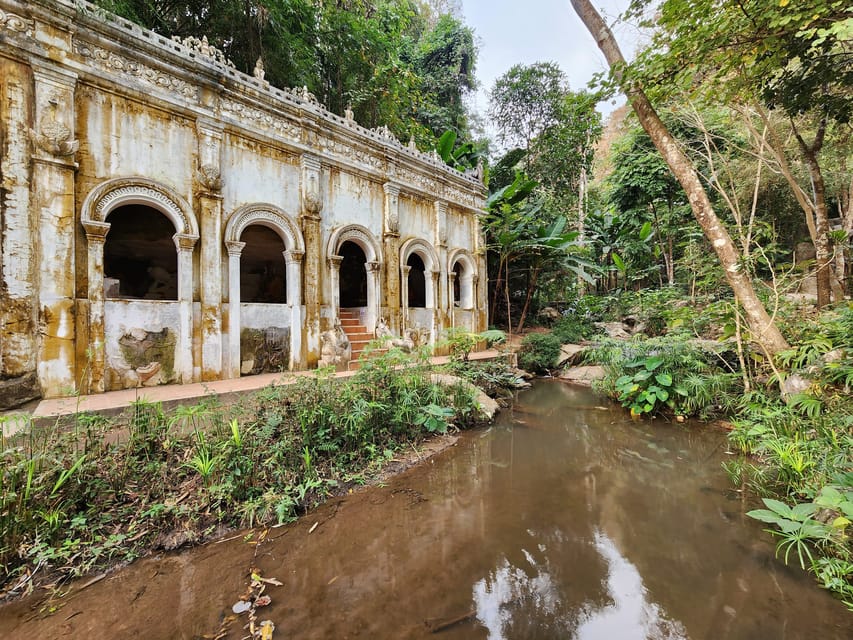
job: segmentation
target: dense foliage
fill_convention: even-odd
[[[466,139],[470,134],[464,98],[474,88],[477,52],[472,31],[457,15],[437,10],[442,3],[413,0],[339,0],[335,2],[314,2],[310,0],[235,0],[155,2],[151,0],[98,0],[98,5],[167,36],[207,38],[210,44],[220,49],[240,70],[250,74],[259,58],[263,61],[267,80],[277,87],[306,87],[330,110],[340,115],[350,105],[359,124],[369,127],[387,125],[397,137],[405,141],[412,137],[424,148],[431,148],[444,130],[452,130]]]

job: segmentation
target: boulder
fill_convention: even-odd
[[[479,409],[481,418],[487,421],[491,421],[500,408],[498,402],[486,394],[479,388],[471,383],[461,378],[447,374],[431,374],[431,382],[446,386],[453,386],[460,385],[472,392]]]
[[[621,322],[598,322],[594,324],[601,329],[611,338],[625,340],[629,339],[632,335],[629,328],[628,328]]]
[[[805,392],[811,386],[812,381],[798,374],[792,374],[785,378],[779,387],[783,398],[787,398],[792,395]]]
[[[603,378],[606,374],[604,367],[597,365],[585,365],[572,367],[562,372],[559,376],[560,379],[569,382],[580,385],[591,386],[592,382]]]
[[[555,360],[554,367],[557,368],[576,363],[579,359],[579,355],[585,350],[585,347],[574,344],[565,344],[560,346],[560,353]]]
[[[4,380],[0,380],[0,410],[15,408],[35,399],[41,398],[41,392],[35,371],[22,376]]]

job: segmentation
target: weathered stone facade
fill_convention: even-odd
[[[31,396],[51,397],[146,385],[237,377],[266,366],[292,370],[314,368],[321,355],[321,334],[336,326],[341,308],[354,309],[369,331],[382,316],[397,336],[415,330],[435,341],[448,326],[485,329],[485,264],[477,215],[484,203],[485,190],[479,178],[447,168],[437,157],[401,144],[384,128],[369,130],[325,110],[306,90],[282,90],[269,86],[257,69],[253,77],[238,72],[203,40],[174,41],[110,15],[85,2],[66,0],[0,0],[0,399],[0,408]]]

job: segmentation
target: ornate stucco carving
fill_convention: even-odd
[[[177,233],[181,233],[197,238],[199,233],[198,226],[188,203],[176,194],[170,196],[170,190],[156,182],[144,178],[129,177],[114,179],[101,184],[86,196],[81,213],[81,221],[84,225],[88,221],[104,222],[107,215],[114,207],[125,203],[138,203],[149,204],[161,210],[173,223]]]
[[[229,98],[223,98],[220,105],[223,114],[240,121],[249,128],[258,128],[272,132],[277,135],[293,141],[299,141],[301,137],[301,129],[298,123],[273,115],[266,111],[248,105],[240,101]]]
[[[69,127],[57,119],[56,115],[59,99],[53,94],[44,109],[44,115],[37,130],[30,129],[30,136],[32,143],[42,150],[54,156],[70,156],[76,153],[79,147],[79,142],[72,139],[72,132]]]
[[[366,268],[370,271],[372,262],[378,264],[382,259],[381,249],[379,244],[370,232],[364,226],[353,224],[340,227],[335,230],[330,237],[327,255],[331,257],[339,255],[339,250],[342,244],[347,241],[351,241],[358,245],[365,252],[365,256],[367,260]]]
[[[322,197],[320,189],[320,170],[321,166],[320,159],[316,156],[312,154],[302,154],[300,161],[302,170],[301,177],[301,193],[303,209],[306,214],[310,216],[318,216],[322,208]]]
[[[386,195],[384,208],[385,218],[385,232],[395,234],[399,232],[399,198],[400,190],[399,186],[386,182],[383,186]]]
[[[280,235],[288,251],[299,252],[304,251],[304,241],[298,227],[288,215],[273,205],[262,203],[258,203],[244,206],[238,209],[231,215],[225,229],[224,236],[226,244],[230,241],[238,241],[244,229],[253,224],[261,224],[274,230]]]
[[[87,41],[77,40],[74,45],[75,50],[78,55],[91,61],[93,65],[105,70],[124,74],[130,76],[150,85],[173,92],[194,101],[198,99],[198,88],[170,74],[152,68],[138,61],[114,53]]]
[[[34,33],[34,21],[6,11],[0,10],[0,29],[4,29],[16,33],[21,33],[26,35],[32,37]]]
[[[203,164],[196,170],[196,179],[205,190],[215,193],[221,190],[223,184],[219,167],[212,164]]]
[[[375,170],[382,170],[384,162],[383,158],[377,155],[366,148],[359,148],[353,145],[343,141],[325,137],[321,137],[319,141],[320,147],[324,152],[342,157]]]
[[[194,52],[228,67],[234,68],[235,66],[225,55],[222,51],[209,44],[207,37],[203,36],[201,39],[191,36],[182,39],[180,36],[172,36],[172,41],[182,44],[186,47]]]

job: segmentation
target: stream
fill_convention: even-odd
[[[146,558],[47,604],[57,610],[46,617],[39,602],[27,600],[0,607],[0,638],[172,639],[213,638],[247,585],[249,566],[283,583],[265,587],[272,604],[257,611],[260,618],[275,621],[275,639],[414,638],[483,639],[614,639],[767,640],[793,639],[848,640],[853,637],[853,615],[803,571],[774,558],[774,540],[744,513],[757,505],[733,489],[720,463],[728,458],[724,431],[706,425],[631,421],[620,407],[609,406],[589,391],[543,380],[519,395],[515,407],[500,414],[494,426],[461,434],[455,446],[379,486],[336,498],[293,524],[272,529],[260,545],[256,535],[237,535],[189,551]],[[227,638],[245,638],[245,615],[225,627]]]

